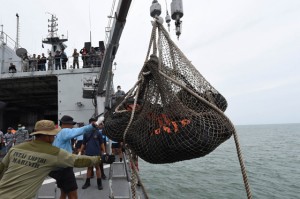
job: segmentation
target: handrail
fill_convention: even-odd
[[[12,63],[17,66],[21,66],[21,70],[18,70],[18,68],[17,68],[17,72],[24,72],[22,68],[25,62],[21,60],[8,60],[10,61],[5,60],[3,63],[4,67],[8,69],[8,68],[10,65],[10,63]],[[80,57],[79,55],[78,63],[79,61],[79,69],[84,68],[92,68],[101,67],[101,62],[101,60],[95,60],[100,62],[99,64],[89,64],[88,66],[84,67],[84,62],[81,55]],[[68,60],[66,63],[66,69],[71,69],[77,69],[77,66],[74,68],[73,63],[74,56],[68,56]],[[52,65],[53,69],[49,69],[48,65],[49,61],[48,58],[45,65],[46,67],[46,71],[51,70],[55,70],[55,63],[54,58],[53,56],[53,61]],[[60,64],[62,67],[62,62],[60,59]],[[2,71],[3,74],[7,73],[3,71]],[[86,56],[87,59],[90,56]],[[61,69],[61,70],[65,70],[65,69]]]
[[[16,45],[16,41],[13,39],[7,34],[3,31],[1,33],[0,40],[6,45],[12,49],[14,49]],[[13,46],[11,46],[7,44],[11,44]],[[20,44],[19,47],[21,47]]]

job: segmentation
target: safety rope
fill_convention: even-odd
[[[136,189],[137,181],[136,173],[133,169],[132,171],[132,167],[133,163],[131,155],[129,152],[129,158],[131,169],[131,189],[132,199],[136,199],[137,197]]]
[[[140,187],[141,185],[142,192],[143,190],[144,197],[145,199],[149,199],[149,197],[144,185],[141,180],[140,176],[139,176],[137,167],[136,166],[138,156],[135,155],[133,151],[126,147],[126,154],[128,154],[130,164],[131,168],[131,184],[132,198],[135,199],[136,199],[137,196],[136,191],[136,187],[138,183]]]
[[[243,178],[244,184],[246,191],[248,199],[252,199],[252,195],[250,187],[248,180],[248,179],[245,166],[242,154],[239,142],[237,133],[236,132],[235,130],[233,133],[236,146],[237,153],[240,165]]]

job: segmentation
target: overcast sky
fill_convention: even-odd
[[[177,42],[174,30],[174,22],[172,21],[170,34],[180,48],[204,77],[221,93],[226,97],[229,105],[226,113],[233,123],[238,125],[249,124],[300,123],[300,0],[183,0],[184,13],[182,34]],[[47,21],[50,16],[47,12],[55,14],[58,18],[58,24],[59,34],[68,35],[67,54],[71,55],[73,48],[81,49],[85,41],[89,41],[89,35],[91,29],[93,45],[97,45],[99,40],[104,40],[108,18],[111,8],[112,0],[28,0],[24,1],[16,0],[0,0],[1,9],[0,16],[0,24],[4,24],[4,31],[12,37],[16,38],[16,12],[20,17],[20,44],[32,54],[46,53],[49,46],[41,47],[41,40],[47,36]],[[150,36],[151,26],[151,18],[149,12],[152,0],[133,0],[122,37],[116,59],[117,67],[114,78],[115,86],[120,85],[126,91],[132,87],[137,80],[137,76],[144,62]],[[163,9],[162,17],[165,17],[166,1],[159,0]],[[171,0],[167,0],[167,5],[171,4]]]

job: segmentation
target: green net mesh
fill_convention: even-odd
[[[137,83],[134,86],[106,115],[104,133],[110,138],[116,141],[123,142],[141,158],[148,162],[157,164],[174,162],[196,158],[204,156],[210,153],[222,143],[231,137],[234,131],[234,127],[228,118],[223,113],[227,107],[226,99],[201,75],[170,38],[167,32],[161,24],[154,22],[149,48],[146,61],[139,75]],[[153,54],[149,56],[151,49],[153,50]]]

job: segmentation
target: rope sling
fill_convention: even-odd
[[[208,154],[233,135],[235,142],[244,182],[248,198],[252,198],[244,163],[236,131],[234,126],[224,113],[227,107],[227,101],[197,70],[171,39],[163,26],[157,22],[153,22],[153,27],[146,59],[143,67],[133,88],[129,90],[123,98],[116,102],[115,106],[109,111],[106,114],[104,133],[111,139],[120,142],[124,142],[129,149],[144,160],[150,163],[159,164],[170,163],[202,157]],[[152,48],[152,55],[149,54]]]

